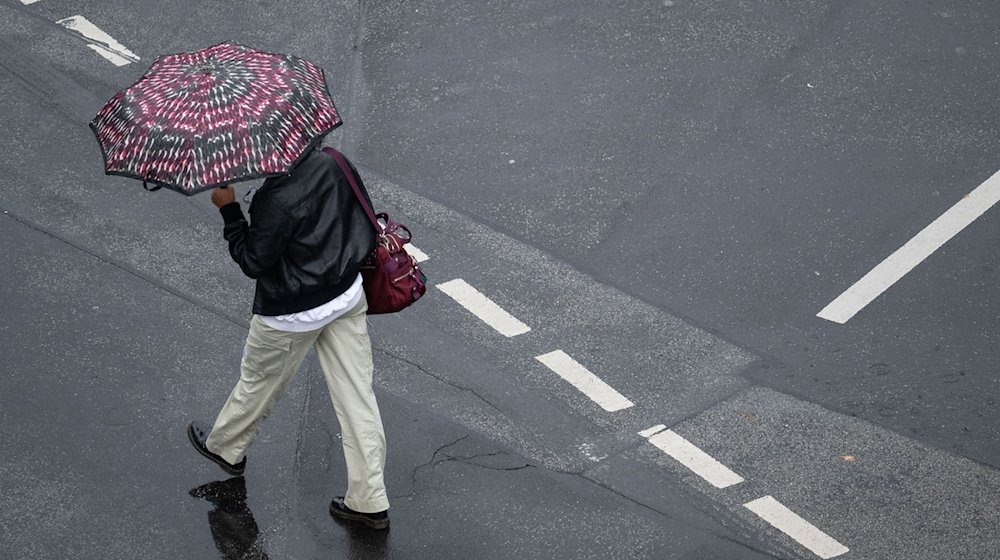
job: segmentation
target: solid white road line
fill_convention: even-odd
[[[648,438],[649,442],[685,466],[693,472],[714,486],[721,489],[743,482],[743,478],[672,430],[661,430],[662,426],[657,426],[638,433]]]
[[[84,17],[77,15],[56,22],[71,30],[79,33],[92,42],[86,45],[117,66],[122,66],[141,59],[109,35],[100,29]]]
[[[426,261],[430,258],[428,255],[416,247],[411,243],[404,244],[404,248],[418,263]]]
[[[949,240],[974,221],[1000,200],[1000,172],[997,172],[933,222],[818,313],[818,317],[843,324]]]
[[[813,525],[796,514],[771,496],[764,496],[743,505],[764,520],[802,545],[823,559],[828,559],[847,553],[849,549]]]
[[[617,411],[634,406],[633,403],[561,350],[557,350],[535,358],[574,386],[607,411]]]
[[[529,327],[508,313],[491,300],[461,279],[456,279],[435,286],[500,333],[507,337],[511,337],[531,331]]]

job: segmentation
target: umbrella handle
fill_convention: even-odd
[[[153,192],[161,189],[163,187],[160,185],[154,185],[153,187],[149,187],[146,180],[143,180],[143,188],[149,192]]]

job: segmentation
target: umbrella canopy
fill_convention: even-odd
[[[165,55],[156,60],[136,83],[112,97],[90,123],[104,154],[105,173],[132,177],[189,195],[233,182],[287,173],[324,135],[342,123],[331,99],[322,70],[313,63],[294,56],[270,53],[227,42],[194,52]]]

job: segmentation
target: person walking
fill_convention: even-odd
[[[269,178],[255,194],[249,208],[250,222],[246,220],[231,186],[213,189],[212,200],[224,218],[224,234],[231,256],[247,276],[256,280],[253,313],[241,363],[240,377],[210,429],[196,420],[188,428],[189,439],[198,452],[235,477],[245,472],[247,450],[260,428],[261,421],[268,415],[311,348],[315,347],[341,428],[348,477],[346,495],[332,499],[329,512],[336,518],[360,522],[374,529],[387,529],[389,504],[383,478],[386,445],[382,422],[372,386],[373,362],[366,320],[367,304],[359,268],[375,248],[376,234],[343,172],[332,157],[313,149],[286,175]],[[364,185],[352,164],[351,170],[358,185]]]

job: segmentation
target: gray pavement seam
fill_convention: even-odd
[[[384,349],[373,346],[373,350],[384,355],[405,363],[415,368],[422,373],[439,381],[444,384],[452,387],[461,391],[469,392],[484,403],[504,416],[506,416],[505,412],[492,402],[481,395],[476,391],[472,389],[452,382],[432,373],[420,365],[397,354]]]
[[[235,317],[203,301],[185,294],[162,282],[118,260],[106,255],[101,254],[87,247],[72,241],[47,228],[28,219],[17,215],[1,207],[2,214],[24,226],[57,240],[103,263],[116,268],[178,298],[246,330],[249,330],[249,321]]]
[[[0,67],[8,71],[20,86],[26,89],[43,104],[49,106],[66,117],[75,126],[87,128],[93,108],[99,105],[99,100],[94,94],[52,63],[23,48],[22,45],[4,37],[0,37],[0,51],[3,55],[0,59]]]
[[[301,412],[299,415],[298,424],[295,432],[296,442],[292,466],[292,475],[295,487],[299,487],[299,481],[301,477],[302,467],[302,460],[305,438],[305,432],[309,418],[309,409],[312,393],[312,389],[313,367],[300,368],[299,376],[304,375],[305,389],[305,393],[302,401]],[[293,499],[298,503],[298,494],[296,494]]]
[[[584,473],[567,473],[562,474],[578,477],[586,482],[591,483],[640,507],[668,519],[675,520],[669,513],[659,510],[649,505],[639,501],[625,494],[614,489],[599,481],[589,477]],[[726,535],[712,531],[706,531],[710,534],[718,538],[757,553],[771,555],[770,551],[754,547],[744,542],[739,541]],[[685,521],[679,520],[683,523]]]
[[[347,151],[354,151],[358,143],[358,139],[365,129],[365,114],[367,110],[367,89],[364,77],[362,59],[362,46],[366,30],[366,0],[358,0],[356,19],[353,29],[350,75],[347,88],[347,103],[343,114],[358,124],[349,128],[345,127],[340,144]]]
[[[82,35],[59,24],[36,12],[24,4],[19,5],[13,4],[4,6],[13,10],[35,21],[46,25],[52,31],[77,40],[83,40],[89,43],[89,40],[84,39]]]

